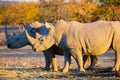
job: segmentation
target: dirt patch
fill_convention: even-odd
[[[56,56],[57,58],[57,64],[59,68],[59,71],[57,72],[48,71],[44,71],[41,69],[45,66],[44,57],[43,53],[41,53],[37,54],[32,51],[30,46],[27,46],[20,49],[9,49],[5,46],[0,46],[0,80],[36,80],[34,79],[38,80],[55,79],[67,80],[72,79],[84,80],[91,79],[98,79],[102,80],[107,79],[113,80],[114,79],[120,79],[119,77],[115,77],[119,75],[119,72],[111,72],[110,70],[114,65],[115,59],[115,55],[113,50],[111,50],[107,53],[104,55],[98,56],[98,61],[96,65],[94,70],[86,70],[86,73],[82,73],[76,74],[77,70],[77,65],[74,60],[73,58],[72,60],[72,64],[70,66],[70,71],[68,73],[64,73],[60,72],[62,69],[64,62],[64,57],[62,56]]]

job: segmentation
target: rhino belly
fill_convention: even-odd
[[[105,53],[109,50],[110,46],[110,44],[108,45],[102,44],[104,45],[93,47],[92,46],[89,50],[88,48],[88,54],[93,55],[101,55]]]

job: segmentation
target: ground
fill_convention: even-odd
[[[53,79],[58,80],[92,80],[90,79],[97,80],[104,80],[108,79],[113,80],[120,79],[120,71],[116,72],[113,72],[109,70],[114,66],[115,58],[115,54],[113,50],[109,50],[106,54],[98,56],[98,61],[96,65],[95,66],[94,70],[86,70],[86,73],[84,73],[76,74],[77,70],[77,65],[74,60],[73,58],[72,60],[72,64],[70,66],[70,71],[67,73],[62,73],[61,71],[64,64],[64,57],[62,56],[56,56],[57,58],[57,63],[59,70],[58,72],[47,71],[43,71],[42,68],[44,68],[45,64],[44,60],[44,56],[43,53],[36,54],[38,53],[33,52],[30,46],[26,46],[22,48],[18,49],[8,49],[5,44],[4,46],[3,44],[5,40],[4,27],[2,28],[0,28],[0,80],[52,80],[50,79],[55,80]],[[18,29],[14,28],[9,28],[9,33],[18,32]]]
[[[0,46],[0,80],[39,80],[56,79],[69,80],[69,79],[73,80],[75,79],[79,80],[96,79],[112,79],[110,80],[116,79],[120,79],[120,77],[117,77],[117,73],[115,72],[111,72],[110,69],[111,68],[114,66],[115,58],[115,54],[113,50],[109,50],[106,54],[99,56],[98,57],[98,61],[96,65],[94,70],[87,70],[86,73],[84,73],[76,74],[77,70],[77,65],[74,60],[73,58],[72,60],[72,64],[70,66],[70,71],[68,73],[64,73],[60,72],[63,66],[64,62],[64,57],[62,56],[56,56],[57,58],[57,64],[59,68],[59,71],[57,72],[48,71],[44,71],[41,69],[45,66],[44,57],[43,53],[36,53],[32,51],[30,46],[28,46],[18,49],[9,49],[5,46]]]

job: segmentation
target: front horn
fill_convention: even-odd
[[[25,33],[28,40],[33,46],[36,40],[35,38],[31,37],[27,31],[26,29],[25,32]]]

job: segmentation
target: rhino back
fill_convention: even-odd
[[[105,53],[110,47],[112,43],[113,37],[115,32],[119,31],[116,28],[118,27],[114,27],[115,22],[105,21],[97,21],[99,22],[87,23],[84,24],[76,22],[70,23],[71,25],[64,33],[62,37],[60,45],[62,43],[64,43],[64,46],[70,48],[78,48],[82,50],[83,49],[85,53],[85,54],[98,55]]]

